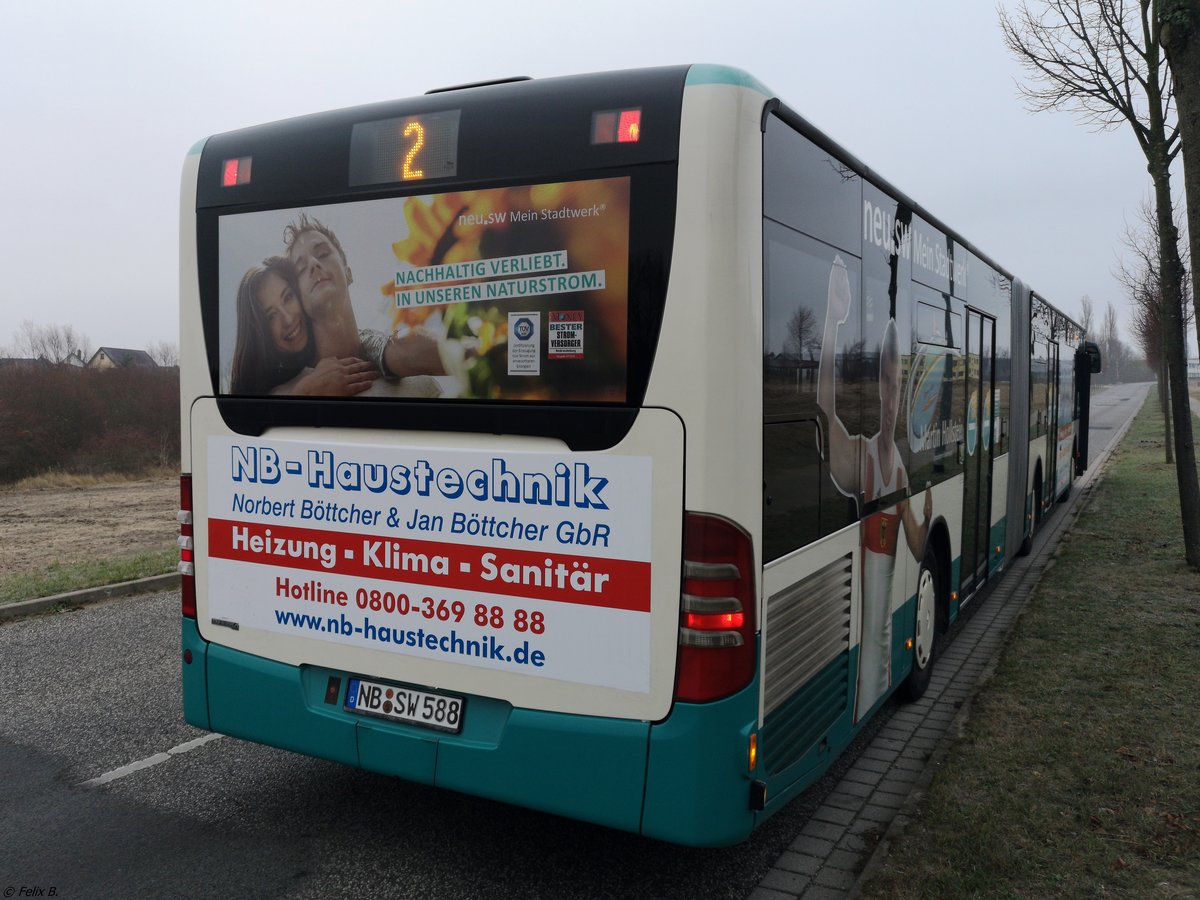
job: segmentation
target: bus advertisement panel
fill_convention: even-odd
[[[223,394],[459,398],[467,399],[620,402],[626,401],[630,181],[625,177],[425,195],[223,215],[219,228],[220,389]],[[362,378],[350,385],[333,375],[333,363],[359,359]]]
[[[645,694],[650,691],[651,458],[627,455],[480,451],[281,440],[254,440],[212,436],[207,440],[209,614],[216,627],[259,630],[419,658]]]

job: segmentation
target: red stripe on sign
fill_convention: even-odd
[[[209,555],[213,558],[377,580],[403,585],[418,585],[643,612],[650,611],[650,562],[392,538],[287,526],[209,519]]]

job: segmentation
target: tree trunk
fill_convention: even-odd
[[[1160,173],[1154,180],[1159,209],[1160,251],[1162,261],[1163,283],[1164,315],[1164,350],[1167,362],[1169,394],[1176,468],[1184,542],[1185,559],[1190,567],[1200,571],[1200,483],[1197,478],[1195,449],[1188,391],[1182,309],[1183,298],[1181,289],[1184,273],[1178,250],[1178,236],[1171,217],[1171,208],[1169,173],[1164,159]]]
[[[1191,568],[1200,572],[1200,482],[1197,477],[1195,449],[1187,380],[1183,306],[1183,281],[1185,274],[1180,256],[1178,231],[1174,222],[1166,128],[1163,116],[1164,107],[1157,77],[1160,63],[1157,42],[1150,41],[1147,48],[1147,68],[1153,75],[1147,86],[1148,109],[1150,121],[1147,151],[1148,169],[1154,184],[1160,259],[1160,276],[1163,305],[1163,347],[1167,362],[1175,455],[1175,464],[1181,512],[1185,560]],[[1186,8],[1194,8],[1197,3],[1188,1]]]
[[[1168,398],[1169,394],[1168,375],[1165,355],[1159,359],[1158,374],[1158,387],[1160,408],[1163,414],[1164,422],[1165,463],[1169,465],[1174,463],[1171,408]]]
[[[1196,311],[1195,322],[1200,350],[1200,272],[1196,271],[1200,263],[1200,0],[1159,0],[1160,41],[1168,59],[1172,73],[1183,157],[1183,170],[1190,244],[1192,299]]]

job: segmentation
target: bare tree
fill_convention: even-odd
[[[1110,301],[1107,305],[1100,329],[1102,356],[1106,368],[1112,372],[1112,382],[1121,383],[1119,351],[1118,346],[1120,341],[1118,319],[1115,308]]]
[[[1155,212],[1147,202],[1140,209],[1141,227],[1127,227],[1123,241],[1136,263],[1121,262],[1114,273],[1132,303],[1133,315],[1132,331],[1138,340],[1148,367],[1155,373],[1160,407],[1164,414],[1165,462],[1173,464],[1174,456],[1171,425],[1172,421],[1165,357],[1162,349],[1164,310],[1157,247]],[[1183,286],[1185,301],[1183,307],[1186,314],[1190,308],[1187,298],[1188,285],[1185,281]]]
[[[39,325],[29,320],[24,320],[14,336],[16,354],[36,358],[43,358],[52,363],[59,363],[76,354],[85,361],[91,356],[92,351],[89,338],[70,325]]]
[[[1034,84],[1021,90],[1032,110],[1068,110],[1099,130],[1126,125],[1132,130],[1146,160],[1154,189],[1154,206],[1163,307],[1163,343],[1170,384],[1176,474],[1180,501],[1185,560],[1194,569],[1200,570],[1200,492],[1189,405],[1183,325],[1183,272],[1170,183],[1170,166],[1180,149],[1170,72],[1163,59],[1154,0],[1039,0],[1037,14],[1023,1],[1014,16],[1000,10],[1000,23],[1007,46],[1030,75]]]
[[[159,366],[170,367],[179,365],[179,354],[178,347],[174,342],[164,341],[157,341],[147,347],[147,353]]]
[[[1093,303],[1089,295],[1084,294],[1080,299],[1081,315],[1081,325],[1085,338],[1091,339],[1094,334],[1094,314]]]
[[[1159,0],[1158,11],[1162,43],[1172,71],[1178,108],[1179,128],[1181,137],[1191,265],[1191,289],[1193,301],[1200,304],[1200,276],[1194,264],[1200,259],[1200,0]],[[1200,309],[1197,318],[1198,346],[1200,350]]]
[[[819,349],[821,336],[818,332],[815,315],[809,307],[798,307],[788,320],[783,352],[802,360],[807,351],[809,360],[814,359],[814,350]]]

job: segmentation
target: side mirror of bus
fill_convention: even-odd
[[[1102,363],[1100,351],[1098,346],[1095,342],[1089,341],[1085,341],[1080,345],[1077,354],[1087,356],[1087,371],[1093,374],[1102,372]]]

